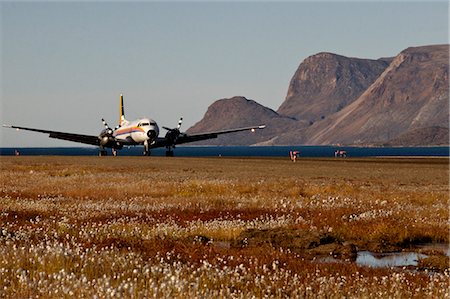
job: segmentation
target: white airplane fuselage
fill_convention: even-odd
[[[112,135],[116,140],[120,140],[121,143],[130,145],[143,144],[147,141],[149,145],[158,137],[159,133],[159,128],[157,124],[154,120],[147,118],[143,118],[132,121],[122,120],[121,122],[121,126],[114,131]]]

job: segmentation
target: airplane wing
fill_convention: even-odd
[[[44,130],[39,129],[22,127],[9,125],[3,125],[3,127],[12,128],[19,130],[25,130],[43,133],[48,134],[50,138],[60,139],[70,141],[87,144],[98,146],[100,145],[100,141],[98,137],[98,136],[85,135],[54,131]]]
[[[219,131],[208,132],[204,133],[190,134],[183,133],[178,136],[175,141],[171,140],[167,138],[160,138],[156,139],[154,143],[149,147],[154,148],[172,146],[180,144],[198,141],[216,138],[220,135],[225,134],[243,131],[254,131],[258,129],[264,129],[266,125],[261,125],[259,126],[255,126],[239,128],[223,130]]]

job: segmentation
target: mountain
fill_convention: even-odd
[[[263,142],[271,145],[270,140],[274,139],[283,132],[291,130],[295,127],[303,123],[288,117],[281,116],[276,112],[269,108],[263,106],[252,100],[237,96],[229,99],[221,99],[216,101],[208,107],[203,119],[188,129],[187,133],[207,132],[211,131],[264,124],[268,125],[265,130],[258,131],[254,134],[249,134],[249,132],[244,132],[222,135],[215,139],[193,143],[194,144],[221,145],[250,145]]]
[[[224,129],[265,123],[267,128],[254,134],[243,133],[226,135],[200,144],[231,145],[289,145],[298,144],[321,145],[335,144],[356,145],[437,145],[448,144],[449,112],[449,45],[435,45],[409,48],[392,58],[381,58],[377,60],[350,58],[330,53],[320,53],[306,58],[299,66],[290,82],[286,98],[277,111],[272,110],[244,97],[218,100],[211,105],[202,120],[188,130],[189,133]]]
[[[330,53],[320,53],[306,58],[300,65],[291,80],[288,90],[286,100],[282,103],[277,112],[282,115],[293,117],[299,120],[306,120],[311,122],[315,122],[339,111],[354,101],[376,80],[389,64],[389,59],[372,60],[366,59],[350,58]]]
[[[340,111],[334,114],[327,119],[308,128],[308,144],[363,144],[381,142],[393,139],[411,130],[436,126],[445,128],[449,128],[449,45],[444,45],[415,47],[406,49],[396,56],[385,70],[369,88],[356,100]]]
[[[449,129],[441,127],[428,127],[426,128],[414,129],[403,134],[393,139],[381,145],[388,146],[406,146],[435,145],[449,145]]]

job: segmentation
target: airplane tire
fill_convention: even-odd
[[[107,156],[107,151],[103,150],[99,151],[99,156]]]
[[[166,156],[169,157],[173,157],[174,156],[174,152],[172,151],[166,151]]]

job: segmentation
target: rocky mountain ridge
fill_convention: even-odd
[[[375,60],[350,58],[330,53],[320,53],[306,58],[300,65],[291,80],[288,90],[286,99],[281,105],[277,111],[281,115],[293,117],[299,120],[305,119],[309,121],[315,122],[341,110],[355,100],[376,80],[389,64],[386,60]]]
[[[198,144],[219,145],[249,145],[263,143],[282,133],[282,130],[291,130],[303,125],[302,122],[289,117],[282,116],[273,110],[259,104],[253,100],[249,100],[244,97],[234,97],[229,99],[224,99],[218,100],[209,106],[202,120],[190,128],[187,132],[189,133],[214,131],[233,128],[244,127],[253,125],[266,124],[266,128],[257,132],[257,134],[248,134],[248,132],[244,132],[222,135],[217,138],[198,143]],[[307,124],[303,123],[304,127]]]
[[[286,145],[299,144],[322,145],[334,144],[353,145],[381,144],[408,145],[421,145],[448,144],[449,118],[449,44],[407,48],[393,58],[384,58],[376,60],[352,58],[325,52],[310,56],[301,63],[290,82],[286,98],[277,111],[272,110],[244,97],[237,97],[216,101],[208,109],[203,119],[187,131],[192,133],[197,132],[266,123],[267,128],[256,134],[243,133],[223,136],[202,144],[229,145]]]

